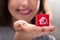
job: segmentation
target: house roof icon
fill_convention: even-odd
[[[39,20],[39,21],[41,25],[48,24],[48,22],[46,21],[48,21],[45,17],[41,17]]]

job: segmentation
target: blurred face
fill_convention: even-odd
[[[13,20],[24,20],[28,22],[30,22],[37,13],[39,9],[40,0],[9,0],[8,3],[8,9],[10,13],[12,16]]]

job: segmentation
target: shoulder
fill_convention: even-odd
[[[31,39],[34,40],[55,40],[55,37],[54,37],[50,35],[46,35],[39,37]]]

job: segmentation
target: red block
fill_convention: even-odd
[[[47,14],[37,14],[35,19],[36,21],[35,20],[36,24],[35,22],[36,26],[49,26],[49,15]]]

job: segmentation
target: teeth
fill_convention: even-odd
[[[29,13],[30,10],[20,10],[21,13]]]
[[[19,14],[26,15],[30,14],[32,11],[31,9],[17,9],[17,11]]]

